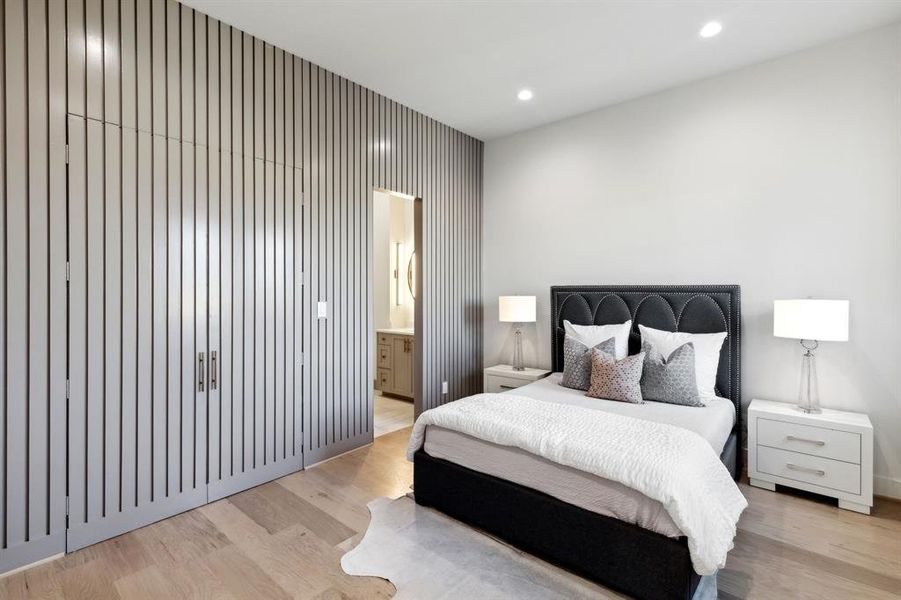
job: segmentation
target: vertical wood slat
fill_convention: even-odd
[[[102,123],[89,118],[86,125],[86,176],[87,180],[85,203],[86,227],[85,264],[87,319],[85,329],[87,362],[86,375],[86,419],[88,423],[97,423],[100,430],[93,430],[87,436],[86,453],[86,487],[87,521],[101,518],[104,513],[103,475],[106,464],[104,452],[106,437],[106,417],[104,387],[105,336],[103,263],[104,217],[104,135]]]
[[[87,117],[99,121],[103,120],[104,114],[104,49],[103,26],[103,0],[84,0],[85,75],[84,83],[85,109]]]
[[[155,448],[154,429],[157,418],[154,413],[154,367],[156,360],[154,353],[155,332],[154,327],[154,232],[155,228],[153,173],[154,159],[152,134],[146,130],[139,130],[136,135],[136,228],[134,234],[136,238],[136,309],[137,318],[135,339],[137,344],[136,351],[136,428],[134,444],[136,449],[136,506],[146,506],[152,501],[155,470],[154,453]],[[142,114],[147,114],[149,106],[139,101],[138,120],[140,124]],[[149,94],[138,96],[149,100]]]
[[[98,215],[100,227],[94,231],[95,245],[101,258],[100,264],[90,264],[96,274],[98,283],[102,286],[99,292],[101,300],[103,328],[100,352],[91,359],[101,362],[102,382],[102,404],[104,428],[102,438],[101,503],[103,516],[121,510],[120,493],[120,450],[122,440],[120,436],[122,395],[121,380],[123,355],[121,318],[122,314],[122,259],[121,184],[120,173],[121,165],[120,128],[113,124],[105,123],[103,131],[98,169],[102,169],[102,181],[98,190]]]
[[[49,319],[49,200],[49,144],[48,79],[46,71],[48,57],[46,5],[31,3],[26,6],[27,16],[26,72],[27,76],[27,176],[27,248],[28,264],[27,291],[28,297],[27,400],[27,445],[24,449],[27,457],[28,505],[27,540],[45,536],[49,530],[48,508],[49,504],[49,440],[50,398],[47,383],[49,379],[50,324]]]
[[[208,329],[208,339],[207,346],[211,352],[217,352],[217,376],[219,380],[214,388],[212,380],[212,357],[211,353],[211,383],[208,395],[208,463],[207,482],[217,480],[221,477],[222,462],[223,398],[227,398],[222,383],[224,372],[222,364],[225,356],[222,333],[222,288],[221,284],[223,267],[220,230],[222,220],[220,215],[221,205],[220,179],[219,128],[219,48],[220,40],[218,23],[198,13],[196,17],[198,48],[195,53],[205,52],[205,81],[198,75],[198,90],[203,85],[205,102],[198,101],[198,109],[206,112],[206,118],[202,127],[208,152],[206,181],[208,212],[207,230],[208,240],[208,307],[207,311]]]
[[[28,122],[27,117],[28,100],[26,85],[27,72],[26,57],[25,7],[23,2],[9,2],[5,12],[5,109],[6,142],[5,265],[6,284],[5,297],[5,360],[6,372],[5,406],[6,512],[6,543],[12,545],[27,542],[28,505],[27,438],[28,324],[28,208],[27,151]]]
[[[69,206],[70,274],[69,338],[70,372],[69,376],[70,392],[68,417],[69,423],[68,437],[69,441],[68,456],[70,479],[69,493],[70,499],[70,514],[73,519],[87,520],[86,476],[87,462],[86,448],[87,444],[86,430],[87,418],[86,402],[87,380],[87,324],[86,289],[87,277],[86,252],[87,238],[86,197],[87,187],[86,146],[87,142],[86,121],[74,116],[68,118],[68,138],[71,150],[69,168]]]
[[[122,126],[120,130],[121,157],[120,165],[121,214],[120,218],[121,266],[121,377],[120,381],[121,409],[119,443],[121,450],[119,503],[121,510],[137,507],[139,433],[138,423],[139,413],[138,363],[140,356],[138,322],[139,318],[138,295],[139,253],[138,246],[140,223],[138,219],[138,138],[136,128],[136,100],[134,16],[133,2],[123,2],[121,6],[122,70]]]
[[[167,229],[167,141],[163,136],[151,135],[151,190],[152,198],[151,221],[151,305],[152,321],[151,344],[151,392],[152,400],[151,407],[152,431],[150,441],[151,473],[150,496],[151,502],[167,497],[168,447],[167,401],[168,393],[167,375],[168,371],[168,348],[167,339],[168,317],[167,304],[168,300]],[[164,86],[154,71],[154,90]],[[154,115],[153,128],[157,128],[157,121]]]
[[[101,104],[101,117],[105,123],[121,125],[121,63],[120,59],[121,51],[119,47],[121,37],[119,28],[120,18],[120,0],[102,0],[101,13],[101,45],[99,52],[102,63],[102,84],[100,88]],[[114,40],[113,44],[108,44],[110,40]]]
[[[46,534],[55,541],[43,548],[40,555],[62,552],[65,546],[66,441],[66,373],[68,358],[66,344],[67,318],[66,289],[67,227],[66,168],[66,89],[67,71],[66,48],[66,5],[58,3],[48,3],[47,28],[48,58],[46,72],[48,79],[49,134],[48,187],[49,191],[48,208],[49,263],[48,267],[49,289],[49,347],[48,398],[49,424],[40,424],[47,427],[49,434],[48,511],[50,523]],[[0,165],[5,160],[0,154]]]

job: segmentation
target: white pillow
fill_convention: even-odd
[[[643,343],[647,342],[654,347],[667,359],[674,350],[688,342],[692,342],[695,353],[696,378],[699,396],[703,398],[711,398],[716,396],[715,388],[721,348],[724,341],[727,336],[726,332],[706,334],[701,334],[663,331],[639,325],[639,329]]]
[[[628,356],[628,342],[632,324],[631,320],[621,324],[583,326],[573,324],[564,319],[564,329],[566,334],[588,347],[593,348],[597,345],[611,338],[615,338],[615,359],[620,360]]]

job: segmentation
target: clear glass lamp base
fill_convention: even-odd
[[[512,365],[513,370],[518,371],[524,371],[525,369],[523,362],[522,335],[522,331],[520,326],[517,323],[514,335],[514,347]]]
[[[822,412],[820,406],[815,356],[813,353],[817,346],[817,342],[813,342],[808,344],[806,340],[802,340],[802,345],[806,351],[802,357],[802,361],[800,378],[798,400],[798,407],[800,411],[809,414],[817,414]]]

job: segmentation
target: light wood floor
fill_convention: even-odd
[[[412,426],[414,419],[414,402],[382,395],[377,389],[374,394],[374,437],[379,437],[387,433]]]
[[[164,599],[190,597],[260,600],[270,598],[386,598],[393,594],[393,585],[379,579],[347,577],[339,566],[340,555],[359,540],[368,523],[367,501],[379,496],[395,497],[407,492],[412,480],[412,466],[403,459],[410,428],[380,436],[374,444],[323,464],[74,553],[52,562],[0,579],[0,598],[85,599],[124,598]],[[762,490],[740,485],[750,504],[742,517],[736,544],[719,576],[721,598],[901,598],[901,504],[879,499],[872,517],[856,514],[804,497]]]

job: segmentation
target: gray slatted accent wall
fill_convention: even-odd
[[[66,370],[65,241],[65,27],[64,4],[7,0],[0,8],[0,170],[0,439],[0,572],[65,550],[65,377]]]
[[[353,448],[371,440],[372,383],[369,260],[372,189],[383,188],[422,197],[422,372],[420,395],[423,409],[476,392],[481,388],[481,231],[482,143],[339,76],[169,0],[2,0],[0,99],[0,192],[3,196],[0,253],[0,452],[0,571],[60,551],[65,537],[66,461],[76,525],[91,512],[128,514],[167,496],[166,488],[197,493],[158,510],[156,518],[200,501]],[[195,376],[193,354],[219,349],[220,383],[201,403],[183,401]],[[65,136],[81,145],[78,169],[65,168]],[[139,522],[123,517],[102,533],[88,529],[79,544]],[[88,354],[98,348],[122,358],[92,366]],[[164,215],[188,203],[191,220],[172,223]],[[66,306],[65,259],[73,259],[69,311]],[[329,301],[329,319],[314,319],[316,301]],[[81,396],[65,403],[66,363],[71,387]],[[88,419],[104,418],[99,435],[89,436]]]
[[[310,464],[356,446],[369,439],[372,403],[369,391],[374,374],[368,360],[372,331],[368,302],[370,292],[368,271],[371,225],[371,190],[378,187],[423,198],[423,241],[419,256],[423,264],[422,298],[423,324],[417,342],[422,345],[423,365],[421,397],[423,410],[481,390],[481,188],[482,143],[401,105],[305,61],[301,61],[301,134],[304,162],[304,183],[310,211],[308,307],[320,300],[329,301],[329,319],[312,321],[304,346],[308,350],[305,463]],[[441,395],[441,382],[449,382],[449,394]]]

